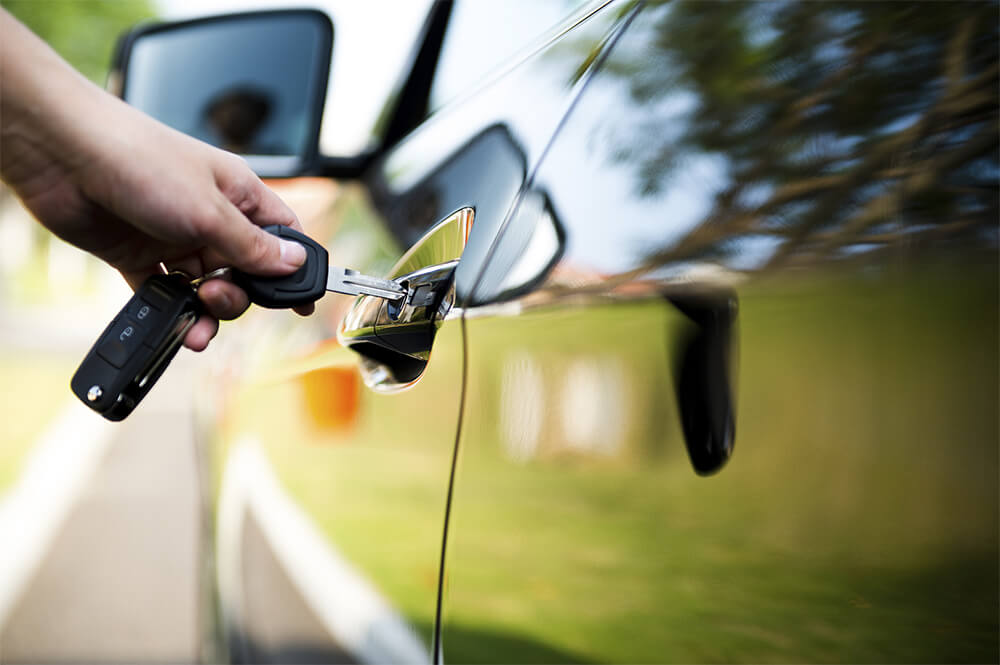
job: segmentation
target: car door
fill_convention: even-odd
[[[622,21],[620,14],[593,3],[571,11],[554,27],[543,28],[507,69],[491,76],[473,93],[443,106],[372,168],[365,184],[340,187],[332,210],[305,222],[307,232],[331,248],[332,261],[417,284],[411,299],[397,309],[377,299],[325,297],[313,319],[297,320],[284,313],[251,312],[230,349],[247,363],[236,376],[223,377],[215,450],[218,479],[216,555],[221,612],[232,658],[245,661],[359,660],[371,662],[430,661],[437,622],[440,561],[451,470],[464,390],[464,334],[460,315],[472,284],[502,223],[580,87],[580,73]],[[553,52],[559,34],[575,34],[579,47],[570,53]],[[233,358],[219,351],[224,366]]]
[[[583,92],[530,175],[464,306],[466,385],[447,536],[442,597],[441,645],[444,662],[985,661],[997,660],[998,430],[996,7],[923,6],[917,13],[895,4],[692,3],[644,7],[583,82]]]

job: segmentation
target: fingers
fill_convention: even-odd
[[[232,320],[243,314],[249,306],[249,300],[245,292],[234,284],[221,279],[212,279],[202,284],[197,291],[206,309],[206,314],[202,315],[185,337],[184,345],[195,351],[203,351],[219,330],[219,320]],[[295,313],[305,316],[312,314],[315,309],[314,303],[294,308]]]
[[[251,178],[246,184],[242,200],[232,200],[239,210],[245,214],[252,222],[259,226],[265,226],[275,224],[289,226],[301,232],[303,229],[296,215],[275,192],[268,187],[255,175],[251,174]]]
[[[164,262],[165,266],[169,272],[174,271],[179,271],[192,279],[200,276],[206,272],[206,267],[203,261],[197,256],[190,256],[186,258]]]
[[[247,294],[238,286],[223,279],[211,279],[198,286],[198,295],[209,315],[220,320],[231,320],[237,318],[244,313],[250,304]],[[168,270],[178,270],[192,277],[197,277],[207,273],[206,261],[196,256],[174,261],[167,266]],[[123,274],[133,290],[137,290],[140,284],[151,274],[159,271],[148,271],[140,273]]]
[[[306,251],[300,244],[270,235],[248,220],[236,206],[224,198],[219,204],[218,214],[204,224],[201,233],[207,245],[220,255],[226,263],[252,274],[265,275],[285,275],[297,269],[306,261]]]
[[[248,308],[249,302],[245,293],[234,285],[223,280],[214,279],[204,283],[199,289],[198,294],[205,304],[207,312],[201,316],[187,334],[183,343],[185,347],[197,352],[203,351],[219,331],[219,319],[226,320],[235,319]],[[293,308],[298,315],[307,316],[313,313],[315,309],[314,304]]]
[[[273,236],[262,231],[259,227],[275,224],[288,226],[302,232],[302,227],[294,212],[237,157],[227,153],[219,153],[220,157],[213,165],[217,186],[226,201],[220,204],[222,214],[204,226],[202,233],[207,245],[202,258],[213,264],[230,265],[252,274],[263,275],[285,275],[297,269],[306,261],[306,251],[300,244]],[[208,305],[215,304],[217,308],[212,312],[222,318],[231,318],[240,314],[246,307],[246,295],[231,291],[207,292],[203,298]],[[315,309],[309,305],[294,309],[301,315],[310,315]]]
[[[246,163],[234,155],[219,152],[219,157],[213,164],[218,190],[222,194],[210,219],[204,219],[200,230],[207,246],[224,258],[225,262],[248,272],[261,275],[282,275],[294,271],[305,261],[306,251],[297,243],[275,237],[262,231],[259,227],[275,224],[289,226],[302,232],[302,227],[293,211],[247,167]]]
[[[237,157],[219,151],[211,162],[217,188],[214,196],[202,200],[205,204],[190,219],[201,247],[190,255],[170,261],[168,267],[196,276],[221,265],[230,265],[249,273],[261,275],[284,275],[298,269],[306,260],[306,252],[301,245],[266,233],[259,227],[274,224],[285,225],[301,231],[301,226],[293,211]],[[249,307],[249,298],[241,288],[226,280],[212,279],[199,286],[198,295],[204,305],[205,312],[185,336],[184,345],[195,351],[203,351],[218,331],[219,321],[237,318]],[[122,273],[135,290],[155,269]],[[312,304],[294,309],[302,316],[314,312]]]
[[[188,332],[183,342],[184,346],[194,351],[200,352],[206,348],[211,340],[217,333],[219,326],[219,321],[210,315],[205,314],[201,316]]]
[[[210,315],[221,320],[229,320],[237,318],[244,313],[249,306],[249,299],[246,293],[233,283],[220,279],[211,279],[200,286],[198,290],[199,297]]]
[[[246,296],[239,287],[217,280],[209,280],[199,290],[199,296],[203,296],[202,291],[211,284],[207,291],[209,300],[206,304],[207,313],[202,314],[186,335],[183,343],[186,347],[195,351],[202,351],[207,347],[212,338],[217,334],[219,326],[218,318],[234,318],[247,308],[244,304],[237,314],[232,313],[239,308],[239,294],[246,300]],[[133,290],[137,290],[149,275],[159,273],[158,269],[138,272],[123,272],[122,275]],[[228,288],[220,288],[219,282],[233,288],[238,294],[232,294]],[[224,293],[225,297],[220,296],[220,292]]]
[[[186,348],[199,352],[205,349],[218,332],[220,320],[230,320],[240,317],[248,308],[250,303],[247,294],[235,284],[222,279],[212,279],[198,286],[198,295],[205,307],[205,311],[188,332],[183,343]],[[135,291],[146,278],[158,271],[123,273],[123,277]],[[316,308],[313,304],[294,308],[295,312],[303,316],[311,315]]]
[[[150,276],[161,272],[157,269],[147,269],[149,270],[137,271],[128,271],[130,272],[121,271],[120,273],[126,281],[133,291],[137,291],[144,281]]]

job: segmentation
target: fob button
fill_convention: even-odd
[[[164,308],[162,304],[158,306],[143,298],[134,298],[128,307],[126,313],[143,326],[150,327],[156,327],[156,321],[162,317],[161,312]]]
[[[140,302],[147,304],[158,310],[164,310],[168,309],[173,299],[171,294],[155,284],[150,283],[144,291],[142,300]]]
[[[116,367],[120,368],[126,363],[137,347],[141,344],[142,332],[137,322],[128,317],[123,317],[114,325],[99,345],[97,351],[100,356]]]
[[[307,265],[303,265],[294,273],[293,273],[291,282],[293,286],[298,286],[304,282],[307,276],[309,271]]]
[[[124,365],[128,358],[129,352],[125,345],[110,338],[98,348],[98,354],[115,367],[120,368]]]

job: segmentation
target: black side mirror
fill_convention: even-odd
[[[326,96],[333,41],[333,27],[328,15],[316,10],[279,10],[245,13],[142,26],[126,34],[119,46],[115,64],[120,76],[120,95],[125,101],[174,128],[209,143],[242,155],[259,175],[266,177],[293,177],[317,169],[319,128]]]
[[[735,435],[735,387],[733,364],[738,306],[736,292],[721,290],[715,292],[676,294],[666,298],[690,320],[690,326],[674,342],[673,354],[675,389],[682,428],[691,463],[698,475],[710,475],[718,471],[732,455]]]

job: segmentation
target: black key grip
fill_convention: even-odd
[[[266,277],[249,274],[233,268],[232,280],[247,293],[251,302],[264,307],[275,309],[288,308],[311,303],[319,299],[325,294],[328,271],[328,253],[325,248],[311,238],[289,227],[280,225],[273,225],[262,228],[267,232],[282,238],[300,243],[305,247],[307,255],[306,262],[296,272],[286,276]]]

